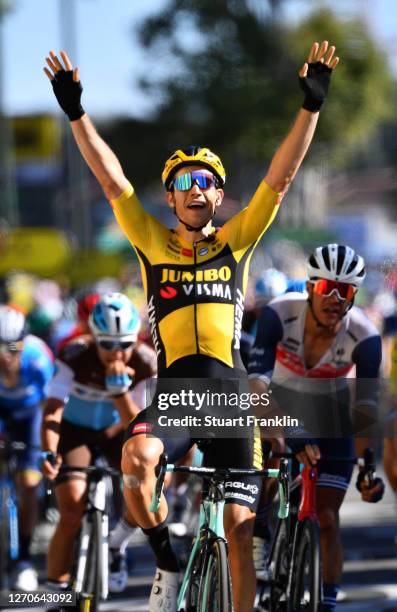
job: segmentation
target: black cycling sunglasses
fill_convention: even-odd
[[[125,351],[129,349],[135,345],[135,342],[131,341],[105,340],[98,340],[99,347],[107,351],[120,350]]]

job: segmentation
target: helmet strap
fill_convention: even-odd
[[[189,232],[197,232],[202,230],[213,219],[216,214],[216,210],[212,213],[210,217],[201,225],[199,227],[195,227],[188,224],[182,219],[179,217],[176,211],[176,207],[174,206],[173,205],[173,210],[175,215],[180,223],[182,223]]]
[[[344,312],[342,316],[342,318],[346,315],[349,310],[353,307],[355,299],[355,295],[353,295],[353,297],[350,301],[349,305]]]
[[[311,313],[318,327],[326,328],[328,327],[321,323],[314,311],[312,301],[310,297],[308,297],[308,302]]]

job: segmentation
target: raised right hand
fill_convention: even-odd
[[[51,82],[55,95],[60,106],[68,117],[70,121],[76,121],[86,113],[81,105],[81,97],[83,89],[80,81],[79,68],[73,68],[72,64],[66,52],[62,51],[60,53],[64,66],[54,51],[50,51],[49,56],[45,57],[48,67],[43,68],[45,73]]]
[[[332,44],[330,47],[328,41],[322,41],[321,45],[315,41],[312,46],[307,60],[304,64],[299,73],[300,81],[300,85],[305,94],[305,99],[303,104],[303,108],[311,112],[318,112],[327,96],[332,73],[336,68],[339,62],[339,57],[334,57],[335,48]]]

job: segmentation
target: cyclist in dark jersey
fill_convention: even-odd
[[[219,157],[206,148],[179,149],[166,163],[162,177],[168,205],[174,210],[178,223],[175,230],[169,230],[144,211],[116,157],[100,137],[81,105],[81,88],[78,69],[74,69],[66,53],[61,52],[62,63],[53,51],[46,59],[48,67],[44,69],[53,86],[58,102],[71,121],[72,132],[83,156],[100,183],[115,212],[116,218],[137,252],[148,302],[149,320],[158,360],[159,377],[162,385],[171,379],[201,379],[203,388],[213,379],[219,390],[224,380],[228,390],[235,388],[229,379],[243,380],[245,376],[239,353],[241,324],[249,262],[253,249],[276,215],[283,194],[298,170],[313,137],[321,106],[326,96],[332,72],[338,63],[334,47],[323,41],[312,46],[308,59],[300,71],[300,82],[305,94],[305,101],[290,132],[275,154],[265,177],[247,207],[218,230],[213,229],[212,220],[223,199],[226,174]],[[154,482],[154,468],[162,451],[167,450],[171,460],[177,459],[193,441],[188,435],[173,445],[148,423],[148,413],[138,416],[130,426],[128,439],[123,450],[123,468],[125,483],[125,498],[137,524],[143,528],[156,555],[158,569],[150,598],[150,612],[176,609],[176,593],[178,581],[178,563],[170,544],[166,525],[167,505],[163,498],[158,513],[152,514],[148,510]],[[255,592],[255,576],[252,557],[252,534],[258,491],[256,484],[241,480],[226,489],[225,527],[229,548],[235,608],[236,612],[252,612]],[[217,439],[207,449],[204,460],[216,466],[242,467],[261,466],[261,454],[255,445],[254,432],[250,431],[246,438],[233,440]]]
[[[49,386],[49,397],[45,406],[42,431],[43,448],[56,454],[58,458],[56,467],[45,461],[43,467],[45,475],[51,479],[56,477],[61,463],[71,466],[88,466],[94,453],[100,452],[113,468],[120,469],[124,430],[133,416],[145,407],[146,381],[156,375],[156,357],[152,348],[137,341],[140,324],[140,318],[137,310],[127,297],[118,293],[103,295],[93,309],[89,322],[92,334],[73,339],[61,349],[56,362],[56,373]],[[48,579],[52,586],[64,587],[67,583],[72,558],[74,541],[79,529],[84,507],[85,479],[79,474],[68,474],[57,479],[56,493],[60,512],[60,519],[50,544],[48,555]],[[128,541],[133,532],[127,517],[122,519],[110,535],[110,549],[112,557],[109,585],[110,591],[121,591],[125,586],[127,578],[124,555]]]

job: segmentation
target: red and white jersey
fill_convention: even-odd
[[[341,326],[332,344],[312,369],[306,366],[304,355],[304,333],[308,304],[307,297],[299,293],[289,293],[272,300],[264,310],[259,322],[256,341],[251,353],[249,367],[250,377],[262,378],[267,382],[271,382],[289,388],[312,393],[321,393],[324,388],[325,379],[332,379],[335,391],[347,385],[346,377],[353,366],[357,364],[362,378],[373,378],[379,369],[378,358],[378,350],[373,350],[379,343],[379,333],[374,325],[358,307],[351,308],[341,321]]]

